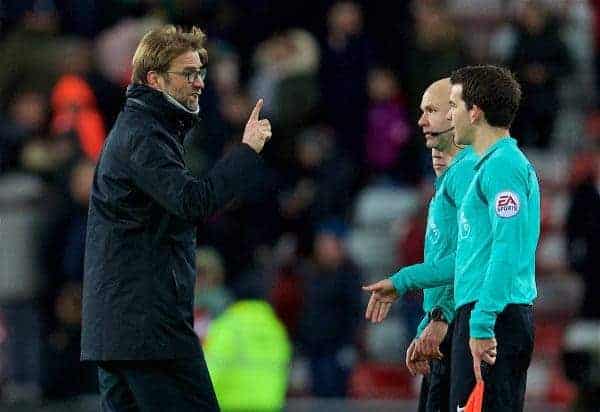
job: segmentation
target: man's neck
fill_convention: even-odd
[[[444,157],[446,159],[452,160],[453,157],[457,154],[460,149],[459,147],[454,144],[450,144],[448,148],[446,148],[448,149],[443,151]]]
[[[509,131],[507,128],[503,128],[493,127],[487,125],[477,128],[475,133],[475,137],[473,140],[473,150],[479,155],[483,154],[487,150],[500,139],[509,135]]]
[[[447,151],[442,152],[442,156],[447,166],[448,167],[449,167],[453,160],[453,159],[460,149],[456,146],[452,145]]]

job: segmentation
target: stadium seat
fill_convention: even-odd
[[[350,387],[349,392],[351,397],[358,398],[400,399],[410,399],[416,396],[413,386],[413,378],[409,373],[405,366],[401,364],[389,364],[369,362],[364,362],[357,365],[354,370],[350,379]]]

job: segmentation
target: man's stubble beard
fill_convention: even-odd
[[[438,143],[434,148],[442,152],[447,152],[451,148],[453,141],[454,137],[454,133],[452,132],[448,132],[448,136],[444,135],[438,137]]]
[[[172,97],[189,110],[194,111],[198,108],[198,104],[193,104],[190,96],[181,92],[181,91],[176,89],[173,94],[171,94]]]
[[[195,105],[192,105],[190,98],[187,94],[182,92],[182,89],[176,89],[178,88],[172,89],[170,87],[170,81],[167,80],[165,84],[165,90],[163,90],[163,93],[166,93],[186,108],[191,111],[196,111],[199,106],[199,95]]]

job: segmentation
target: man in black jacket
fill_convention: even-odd
[[[258,183],[262,164],[258,154],[271,136],[271,127],[268,119],[259,120],[262,99],[257,103],[247,123],[241,143],[235,147],[202,179],[195,178],[183,163],[183,139],[196,120],[199,109],[198,100],[204,86],[207,57],[203,34],[197,27],[185,32],[171,25],[148,32],[141,41],[133,58],[132,84],[127,91],[127,101],[107,139],[95,173],[90,202],[87,230],[83,298],[82,360],[96,361],[99,369],[99,381],[103,411],[215,411],[219,409],[200,345],[193,329],[193,292],[195,281],[195,224],[199,223]]]

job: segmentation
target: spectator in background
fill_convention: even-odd
[[[70,139],[80,153],[92,161],[97,161],[106,135],[106,130],[102,116],[98,109],[95,95],[89,84],[81,76],[68,74],[62,76],[52,90],[51,103],[53,114],[51,124],[52,133],[57,139],[66,138]]]
[[[313,35],[304,30],[292,29],[285,32],[281,38],[282,45],[285,49],[287,56],[280,64],[281,68],[279,85],[276,91],[275,102],[277,106],[277,113],[274,118],[280,128],[293,136],[314,116],[319,97],[318,72],[320,57],[319,45]]]
[[[417,119],[420,115],[418,110],[422,93],[432,82],[445,76],[465,63],[466,58],[460,32],[448,12],[440,2],[415,0],[412,4],[415,22],[414,37],[411,44],[407,45],[407,59],[404,85],[408,96],[408,107],[411,112],[410,119]],[[429,159],[427,154],[427,164]]]
[[[201,102],[202,122],[191,130],[185,143],[185,162],[195,176],[199,176],[208,171],[220,157],[225,146],[241,136],[245,122],[245,116],[251,105],[242,95],[240,72],[240,60],[237,52],[232,45],[222,41],[211,41],[208,45],[211,55],[211,73],[207,75],[206,81],[207,85]],[[244,105],[238,105],[238,112],[234,112],[233,120],[225,115],[231,112],[229,102],[236,102],[235,97],[240,97]]]
[[[271,306],[265,300],[264,294],[267,287],[262,282],[262,276],[258,275],[244,278],[238,283],[236,289],[236,301],[210,324],[204,348],[207,363],[222,412],[239,412],[243,411],[264,412],[277,412],[283,410],[287,388],[289,366],[291,358],[291,344],[284,326],[277,317]]]
[[[238,138],[242,134],[246,119],[246,114],[251,108],[251,103],[248,96],[241,90],[219,96],[219,113],[224,129],[224,142],[221,142],[221,151],[219,155],[226,151]]]
[[[423,262],[424,257],[425,235],[427,228],[427,219],[428,203],[433,195],[432,184],[422,184],[419,188],[419,205],[412,213],[408,221],[408,225],[404,233],[398,240],[395,246],[396,258],[396,266],[399,267],[407,266]],[[402,303],[399,310],[409,336],[416,336],[418,327],[424,313],[422,308],[423,294],[421,290],[411,290],[402,299]]]
[[[43,253],[42,257],[47,279],[48,308],[53,308],[62,287],[68,283],[81,284],[83,277],[83,268],[88,205],[94,170],[94,164],[81,157],[69,171],[68,185],[63,196],[55,195],[51,200],[51,214],[43,240]],[[50,329],[54,328],[55,318],[50,315]]]
[[[595,146],[573,157],[572,184],[571,199],[566,221],[566,239],[569,264],[572,270],[583,279],[583,297],[578,318],[567,327],[563,344],[563,365],[566,377],[577,386],[578,396],[573,407],[574,411],[588,412],[597,410],[600,399],[600,380],[596,371],[600,366],[600,303],[597,296],[600,280],[598,276],[598,268],[600,264],[600,218],[597,213],[600,208],[600,147],[598,138],[597,119],[592,117],[588,123],[588,131],[592,132]]]
[[[82,76],[69,74],[61,76],[52,90],[50,99],[51,115],[49,130],[49,136],[39,136],[29,140],[23,149],[22,162],[25,169],[39,174],[45,177],[47,181],[55,186],[67,196],[71,170],[83,157],[89,162],[95,162],[99,156],[106,134],[103,118],[97,107],[95,95],[90,86]]]
[[[21,160],[23,147],[44,134],[47,128],[48,112],[46,95],[32,84],[25,73],[20,73],[7,88],[1,88],[4,100],[0,128],[0,234],[0,307],[2,315],[2,397],[10,401],[38,401],[42,394],[42,351],[43,311],[40,303],[45,284],[41,262],[42,246],[40,240],[41,229],[47,218],[47,194],[45,185],[38,177],[24,172]],[[4,74],[14,75],[6,63],[0,70]]]
[[[336,216],[343,216],[350,203],[351,194],[355,178],[355,173],[352,162],[336,150],[334,138],[328,129],[323,127],[317,127],[307,130],[296,138],[295,151],[295,164],[289,168],[284,178],[285,183],[279,198],[279,203],[283,231],[289,231],[297,234],[300,254],[305,255],[310,252],[314,227],[315,223]]]
[[[327,18],[327,36],[322,47],[322,55],[320,71],[320,80],[323,108],[326,115],[326,120],[334,129],[337,146],[351,156],[353,160],[361,162],[364,158],[364,150],[365,114],[368,102],[367,93],[367,75],[372,57],[368,41],[363,31],[363,13],[358,4],[352,1],[341,1],[334,4],[329,11]]]
[[[44,396],[49,399],[61,399],[86,394],[96,393],[97,383],[96,375],[97,371],[90,365],[79,362],[81,330],[81,282],[67,282],[59,290],[55,300],[53,310],[56,321],[55,328],[47,338],[46,364],[44,369],[45,373],[44,380]]]
[[[25,86],[25,89],[15,91],[14,95],[7,97],[6,114],[0,114],[0,174],[14,169],[21,168],[20,159],[23,147],[32,140],[37,139],[44,133],[47,126],[48,115],[47,100],[43,93]],[[22,82],[18,82],[20,86]]]
[[[232,45],[224,41],[209,42],[209,46],[215,57],[211,59],[211,66],[214,66],[215,71],[211,78],[214,84],[215,92],[221,97],[230,95],[239,92],[241,88],[240,58],[235,49]]]
[[[59,12],[61,16],[61,32],[90,38],[98,34],[100,25],[105,17],[104,12],[107,11],[106,3],[111,3],[111,0],[102,2],[97,0],[77,0],[75,8],[72,4],[76,1],[70,0],[65,1],[54,1]]]
[[[64,46],[64,52],[65,57],[60,61],[60,76],[56,83],[63,81],[71,76],[78,78],[85,86],[91,90],[94,97],[93,104],[95,111],[100,113],[102,117],[102,121],[107,125],[112,125],[116,119],[120,108],[124,102],[124,88],[123,86],[108,79],[97,67],[97,61],[98,57],[95,51],[93,42],[81,39],[70,39]],[[62,93],[64,94],[65,85],[62,85]],[[73,82],[71,82],[71,87],[73,87]],[[56,89],[58,85],[53,86]]]
[[[58,37],[59,22],[57,14],[52,2],[36,2],[37,5],[30,4],[22,13],[19,21],[12,32],[0,41],[0,61],[11,63],[0,66],[0,92],[10,89],[10,85],[19,80],[33,89],[45,93],[49,91],[59,74],[60,62],[62,55],[64,40]]]
[[[195,307],[205,310],[214,318],[221,314],[232,301],[233,297],[230,291],[224,286],[225,272],[222,259],[218,252],[212,247],[203,247],[198,249],[196,256],[197,279],[196,283],[197,291],[195,294]]]
[[[407,110],[399,89],[398,83],[393,73],[389,70],[381,68],[370,70],[368,78],[368,88],[370,103],[368,111],[367,132],[365,141],[366,149],[366,161],[368,168],[377,174],[394,174],[394,170],[400,169],[398,174],[402,181],[403,176],[412,172],[410,159],[403,155],[403,151],[407,145],[410,137],[410,129]]]
[[[223,258],[227,276],[225,282],[227,286],[232,286],[240,275],[254,264],[256,250],[273,243],[280,233],[279,218],[276,199],[276,192],[278,181],[274,171],[270,169],[261,171],[261,180],[264,186],[248,192],[244,200],[244,208],[229,207],[226,213],[218,213],[211,217],[210,225],[206,225],[198,228],[198,238],[202,245],[210,245],[216,248]],[[237,125],[242,117],[248,114],[242,110],[251,110],[246,95],[238,94],[229,101],[229,119]],[[241,137],[242,130],[239,136],[235,134],[221,142],[224,146],[221,155],[226,155],[234,148]]]
[[[164,20],[157,15],[148,15],[138,18],[122,18],[114,25],[103,30],[97,37],[95,43],[95,49],[98,69],[103,76],[114,84],[126,87],[130,81],[131,75],[131,59],[135,51],[140,38],[149,30],[164,24]],[[124,3],[120,1],[116,3]]]
[[[304,293],[302,305],[304,309],[300,320],[299,339],[299,349],[309,360],[312,388],[312,395],[319,397],[344,397],[347,393],[348,379],[357,356],[356,349],[361,313],[361,277],[358,269],[350,260],[345,250],[344,241],[346,228],[340,220],[328,220],[318,228],[313,245],[313,253],[303,275]]]
[[[298,330],[299,321],[303,310],[302,302],[303,298],[302,292],[303,288],[302,269],[303,262],[299,259],[297,239],[294,233],[284,233],[278,240],[273,249],[270,272],[273,279],[273,285],[271,289],[269,299],[278,316],[286,327],[291,338],[296,341]]]
[[[410,120],[415,121],[420,117],[419,109],[422,92],[435,80],[445,77],[449,73],[466,63],[468,58],[460,29],[455,23],[444,3],[436,0],[430,1],[414,0],[411,5],[414,22],[414,29],[412,33],[412,37],[406,47],[406,61],[402,78],[407,98],[407,106]],[[414,185],[418,184],[423,176],[430,174],[430,155],[424,148],[418,138],[412,138],[405,150],[406,156],[401,160],[407,163],[404,170],[411,171],[409,175],[404,177],[405,181]]]
[[[65,281],[81,282],[83,278],[83,267],[88,206],[94,172],[94,164],[87,159],[81,157],[70,171],[68,191],[68,198],[59,210],[52,236],[52,243],[45,246],[52,251],[52,256],[56,263],[55,270],[60,277]]]
[[[600,263],[600,217],[597,213],[600,209],[600,148],[596,148],[584,155],[575,157],[573,164],[576,165],[577,179],[571,193],[570,205],[566,221],[567,248],[570,267],[582,277],[584,287],[583,291],[584,295],[580,313],[580,318],[600,320],[600,302],[597,297],[597,292],[600,288],[600,278],[597,274]]]
[[[273,36],[258,46],[254,58],[256,69],[254,74],[250,81],[249,87],[251,98],[265,95],[265,113],[273,117],[273,125],[277,134],[281,136],[274,149],[280,163],[284,164],[292,157],[293,138],[315,114],[319,97],[318,72],[320,51],[317,41],[309,32],[299,29],[291,29]]]
[[[200,247],[196,253],[196,282],[194,298],[194,328],[196,332],[201,340],[205,338],[207,325],[225,310],[234,299],[229,289],[224,285],[225,277],[225,270],[222,258],[218,252],[212,247]]]
[[[96,368],[92,365],[79,362],[81,331],[81,287],[83,276],[83,268],[88,204],[95,165],[85,158],[80,158],[69,173],[68,195],[60,202],[53,203],[54,215],[43,248],[43,259],[47,276],[46,285],[46,337],[45,354],[46,366],[43,378],[43,388],[45,396],[49,398],[61,398],[95,392],[97,386],[96,375]]]
[[[526,146],[532,146],[544,149],[549,148],[553,136],[556,117],[560,106],[558,91],[559,80],[573,72],[573,66],[569,51],[560,37],[558,21],[552,17],[543,4],[536,0],[524,2],[518,15],[518,21],[516,29],[516,40],[509,54],[507,64],[517,75],[520,81],[523,92],[523,101],[512,130]]]
[[[35,176],[13,170],[0,175],[0,244],[0,308],[4,321],[6,344],[2,349],[3,360],[2,365],[4,378],[2,392],[3,397],[10,401],[38,401],[41,396],[41,378],[42,366],[41,359],[42,309],[40,303],[44,285],[40,256],[41,248],[40,233],[47,216],[47,199],[44,186],[40,179]]]

